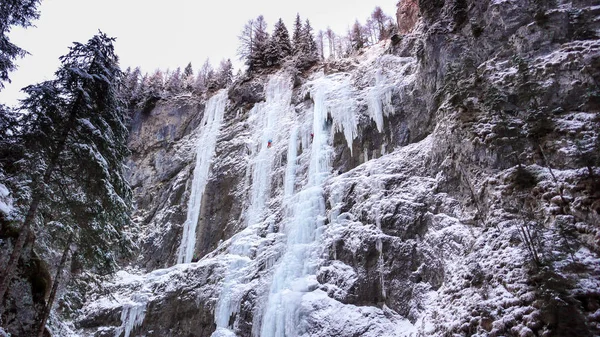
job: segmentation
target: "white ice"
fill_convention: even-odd
[[[188,210],[178,254],[178,263],[188,263],[192,262],[196,240],[196,230],[201,208],[203,194],[208,181],[211,163],[215,152],[216,142],[221,126],[227,98],[227,90],[221,90],[208,100],[202,120],[197,144],[196,161],[194,171],[190,197],[188,203]]]

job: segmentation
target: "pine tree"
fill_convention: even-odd
[[[266,63],[265,54],[269,38],[267,30],[267,25],[262,14],[254,21],[254,30],[252,50],[247,62],[250,71],[261,68],[265,67]]]
[[[122,247],[125,252],[130,243],[123,231],[130,218],[131,192],[124,175],[124,161],[128,153],[126,145],[127,131],[123,110],[117,95],[121,73],[113,46],[113,39],[100,32],[85,44],[75,43],[67,55],[60,58],[61,66],[56,73],[56,79],[24,88],[28,96],[22,103],[21,107],[26,113],[21,123],[22,141],[30,150],[28,160],[39,169],[32,172],[29,202],[15,244],[5,271],[0,275],[0,300],[5,296],[27,238],[40,222],[54,227],[60,235],[56,239],[64,238],[65,253],[69,254],[71,243],[75,243],[79,254],[98,272],[111,271],[115,264],[113,253],[116,247]],[[42,331],[52,305],[50,300],[45,309],[40,327]],[[57,285],[62,270],[58,269],[55,281]],[[46,218],[47,211],[52,217]]]
[[[193,76],[193,71],[192,64],[190,61],[187,66],[185,68],[183,74],[183,78],[186,78],[190,76]]]
[[[281,18],[275,25],[272,37],[269,40],[268,45],[265,52],[265,57],[267,66],[273,66],[280,65],[282,60],[291,55],[291,45],[288,31],[283,22]]]
[[[356,20],[349,34],[349,39],[351,43],[353,50],[358,50],[364,47],[366,43],[365,39],[362,25],[360,24],[358,20]]]
[[[142,93],[144,100],[155,99],[159,99],[164,96],[165,86],[165,81],[163,72],[158,68],[151,76],[147,77],[147,82],[145,86],[146,90]]]
[[[2,0],[0,3],[0,91],[4,86],[3,82],[10,81],[8,74],[17,68],[14,62],[17,58],[25,56],[27,52],[10,41],[9,34],[13,26],[28,27],[32,25],[31,21],[38,18],[39,14],[37,10],[40,0]]]
[[[190,61],[184,70],[182,77],[183,85],[183,89],[188,92],[192,92],[193,90],[195,78],[194,79],[194,74],[191,62]]]
[[[183,87],[183,83],[181,71],[180,67],[179,66],[176,70],[168,75],[167,78],[165,85],[165,89],[168,94],[172,96],[179,94],[182,91]]]
[[[121,87],[119,91],[120,97],[123,101],[128,107],[133,106],[138,102],[140,98],[141,80],[141,70],[138,66],[133,70],[128,67],[124,73],[122,82]]]
[[[307,19],[304,26],[301,28],[299,44],[297,47],[296,62],[296,66],[299,68],[306,68],[312,66],[319,59],[318,48],[316,43],[312,32],[312,28],[308,19]]]
[[[297,14],[294,25],[294,30],[292,40],[292,48],[293,46],[292,53],[293,55],[297,55],[301,53],[302,49],[302,37],[303,27],[301,19],[299,13],[297,13]]]
[[[233,82],[233,66],[231,61],[228,59],[220,61],[220,65],[215,79],[217,88],[224,88]]]
[[[209,84],[212,80],[214,76],[214,71],[209,59],[206,59],[204,63],[198,73],[194,87],[195,92],[199,94],[205,93],[207,91]]]

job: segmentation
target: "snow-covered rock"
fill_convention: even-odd
[[[139,254],[129,267],[90,293],[71,321],[73,334],[84,336],[449,336],[590,336],[600,332],[598,257],[599,247],[598,142],[600,79],[599,9],[585,1],[548,3],[521,1],[423,0],[406,4],[406,11],[418,9],[421,18],[401,36],[385,41],[346,60],[326,62],[301,75],[286,69],[244,78],[205,102],[183,97],[159,103],[152,112],[135,116],[132,137],[131,179],[136,197],[136,232],[139,242]],[[225,106],[214,120],[216,101]]]

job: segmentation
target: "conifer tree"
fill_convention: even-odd
[[[214,76],[214,71],[209,59],[206,59],[204,63],[198,73],[196,79],[194,86],[194,90],[199,94],[205,93],[208,88],[210,82]]]
[[[267,66],[280,65],[282,60],[291,55],[292,49],[289,37],[289,34],[287,29],[281,18],[275,25],[272,37],[269,40],[268,45],[266,49],[265,55]]]
[[[138,102],[140,98],[141,80],[141,71],[139,67],[137,67],[133,70],[128,67],[124,73],[122,82],[120,90],[120,97],[127,106],[134,106]]]
[[[220,61],[220,65],[215,79],[217,88],[224,88],[233,82],[233,66],[231,61],[228,59]]]
[[[183,84],[181,70],[179,66],[176,70],[169,74],[166,80],[165,86],[165,90],[167,91],[169,95],[175,95],[179,94],[182,90],[183,88]]]
[[[301,30],[300,35],[300,39],[298,47],[297,45],[296,63],[297,67],[301,68],[305,68],[310,66],[314,64],[319,59],[318,48],[316,43],[312,32],[312,28],[308,19],[307,19],[304,25]]]
[[[190,61],[184,70],[182,77],[183,85],[183,89],[188,92],[192,92],[193,90],[195,80],[194,75],[194,74],[191,62]]]
[[[35,164],[36,169],[32,174],[28,205],[23,210],[24,215],[14,247],[6,268],[0,275],[0,300],[5,296],[27,238],[38,223],[54,223],[54,228],[61,233],[57,238],[65,238],[63,244],[67,255],[72,244],[76,244],[77,251],[94,270],[101,272],[111,271],[115,264],[113,253],[116,247],[122,247],[125,251],[130,244],[123,230],[130,220],[131,192],[124,175],[124,161],[128,153],[126,145],[127,133],[124,114],[117,92],[121,74],[113,46],[113,39],[100,32],[85,44],[75,43],[67,55],[60,58],[62,64],[56,74],[56,79],[24,88],[28,96],[23,102],[21,107],[26,113],[20,125],[23,143],[28,147],[30,155],[25,160]],[[53,298],[46,305],[41,325],[41,330],[49,314]],[[53,216],[49,220],[41,210],[49,210]],[[58,269],[54,283],[58,283],[62,270]]]
[[[262,14],[254,21],[254,30],[252,50],[247,62],[250,71],[261,68],[266,66],[266,60],[265,56],[266,48],[268,43],[269,37],[267,30],[267,25]]]
[[[32,25],[31,21],[38,18],[39,14],[37,10],[40,0],[2,0],[0,3],[0,91],[4,86],[3,82],[10,81],[8,73],[16,69],[15,58],[26,56],[27,52],[10,41],[9,36],[12,27],[16,26],[23,27],[29,27]]]
[[[349,34],[350,41],[352,46],[353,50],[358,50],[364,47],[366,43],[362,25],[360,24],[358,20],[356,20],[352,27],[352,28]]]
[[[297,55],[301,53],[302,47],[302,41],[303,27],[301,19],[299,13],[297,13],[297,14],[294,25],[294,30],[292,40],[292,48],[293,46],[292,53],[293,55]]]

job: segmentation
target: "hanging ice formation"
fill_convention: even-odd
[[[330,142],[335,131],[343,133],[349,148],[357,134],[358,104],[357,93],[353,86],[350,74],[339,73],[328,76],[322,75],[304,85],[313,100],[312,110],[305,111],[297,116],[291,106],[292,86],[290,77],[280,74],[271,76],[265,88],[266,102],[256,104],[249,114],[248,122],[255,131],[253,135],[248,175],[250,200],[244,216],[246,228],[230,239],[226,261],[228,267],[215,312],[216,330],[212,337],[224,337],[235,336],[236,326],[236,317],[244,296],[252,284],[252,276],[257,268],[255,258],[265,249],[271,249],[272,260],[267,260],[264,268],[274,267],[272,281],[255,313],[252,330],[252,336],[272,337],[297,336],[300,310],[303,296],[317,285],[316,275],[319,229],[323,224],[326,215],[324,191],[324,183],[331,173],[330,160],[332,153]],[[385,84],[383,74],[378,73],[374,79],[374,86],[368,89],[362,100],[369,103],[369,114],[380,130],[383,126],[383,116],[390,115],[391,90]],[[281,190],[275,198],[282,198],[274,204],[281,208],[284,218],[278,224],[279,233],[274,236],[284,239],[279,243],[283,256],[273,254],[278,248],[269,247],[273,242],[259,236],[258,232],[267,228],[272,234],[275,209],[268,210],[274,172],[278,170],[284,174]],[[286,163],[285,168],[277,167],[276,159],[285,152]],[[303,149],[299,152],[299,139]]]
[[[211,162],[215,152],[216,142],[222,122],[227,98],[227,90],[221,90],[209,99],[206,106],[197,143],[196,162],[193,174],[193,178],[190,197],[188,203],[188,210],[178,254],[177,263],[188,263],[192,262],[196,239],[196,232],[204,191],[207,184]]]
[[[145,317],[146,309],[148,301],[148,297],[142,293],[132,295],[131,302],[124,304],[121,314],[121,320],[122,324],[120,328],[116,330],[115,337],[123,336],[125,337],[129,337],[134,328],[142,324]]]
[[[270,288],[260,331],[260,337],[272,337],[295,336],[298,323],[298,309],[303,295],[316,280],[313,276],[316,258],[313,254],[312,244],[317,238],[318,229],[323,223],[325,211],[325,205],[324,194],[322,185],[330,171],[328,146],[329,130],[327,120],[327,109],[325,103],[325,89],[323,85],[317,85],[311,94],[314,100],[313,123],[313,137],[311,149],[307,184],[293,198],[293,212],[285,230],[287,237],[287,245],[286,250],[277,265]]]
[[[256,104],[250,112],[248,121],[256,132],[251,140],[253,144],[249,169],[251,179],[249,204],[245,216],[247,228],[233,237],[229,245],[227,261],[228,269],[223,284],[215,312],[215,321],[217,328],[212,337],[226,337],[235,335],[230,329],[230,319],[239,309],[240,303],[245,292],[245,286],[255,266],[250,265],[252,252],[257,244],[256,239],[257,228],[262,227],[264,222],[273,222],[265,213],[270,195],[274,162],[279,148],[289,131],[289,116],[292,91],[292,83],[290,77],[286,75],[272,75],[266,87],[266,102]],[[271,146],[267,145],[271,140]]]

